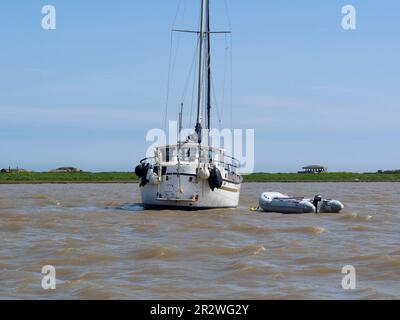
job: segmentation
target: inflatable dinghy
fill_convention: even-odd
[[[302,197],[290,197],[286,195],[280,193],[274,192],[266,192],[261,195],[259,202],[259,208],[266,212],[273,212],[291,214],[314,213],[337,213],[344,209],[344,205],[337,200],[323,199],[320,195],[315,196],[313,200]]]
[[[309,200],[302,198],[292,198],[286,195],[280,193],[274,192],[267,192],[262,194],[259,200],[259,207],[263,210],[267,212],[290,213],[292,214],[297,213],[311,213],[316,211],[315,207]]]

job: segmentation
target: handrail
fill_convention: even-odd
[[[239,160],[231,156],[225,155],[224,153],[224,158],[226,158],[231,160],[233,161],[227,162],[229,161],[224,161],[215,159],[211,159],[211,163],[217,163],[226,164],[234,168],[240,168],[241,166],[241,164]],[[146,157],[139,161],[139,163],[148,162],[156,160],[157,157]],[[205,159],[206,161],[206,157],[202,157],[204,161]],[[176,156],[176,157],[178,161],[178,156]]]
[[[156,158],[154,157],[147,157],[139,161],[139,163],[142,163],[149,160],[153,160]]]

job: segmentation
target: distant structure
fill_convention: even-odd
[[[302,167],[303,171],[299,171],[298,173],[308,173],[312,174],[319,173],[323,173],[328,171],[328,168],[323,166],[317,165],[309,165],[309,166]]]
[[[376,173],[383,174],[400,174],[400,170],[378,170],[378,172]]]
[[[10,168],[4,168],[0,170],[1,173],[13,173],[26,172],[26,170],[25,169],[17,168],[19,167],[14,168],[8,167]]]
[[[81,172],[83,171],[76,168],[72,167],[62,167],[55,169],[50,171],[50,172],[65,173]]]

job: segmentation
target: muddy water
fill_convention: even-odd
[[[146,211],[134,203],[140,203],[139,188],[132,184],[64,185],[0,185],[0,298],[55,299],[291,299],[387,299],[400,298],[400,184],[381,183],[367,184],[244,184],[240,208],[235,210],[214,210],[202,212]],[[256,204],[258,195],[265,190],[312,197],[318,193],[341,200],[347,206],[342,214],[287,215],[249,212],[249,207]],[[43,265],[52,265],[56,268],[57,290],[45,291],[41,286]],[[356,269],[356,290],[346,292],[341,285],[342,277],[341,270],[344,265],[353,265]]]

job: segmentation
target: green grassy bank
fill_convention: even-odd
[[[361,173],[339,172],[331,172],[333,173],[310,174],[286,173],[255,173],[244,177],[246,182],[400,182],[400,174],[368,173]]]
[[[105,172],[99,173],[79,172],[75,173],[31,172],[20,172],[18,173],[0,173],[0,184],[25,184],[30,183],[34,184],[47,183],[131,183],[139,181],[134,173],[126,172]],[[396,173],[391,174],[375,173],[356,173],[337,172],[333,173],[311,174],[283,173],[256,173],[244,176],[244,182],[400,182],[400,174]]]
[[[0,173],[0,184],[7,184],[30,183],[34,184],[47,183],[129,183],[138,181],[137,177],[134,173],[122,172],[104,172],[96,173],[84,172],[68,173],[46,172],[19,172],[17,173]]]

